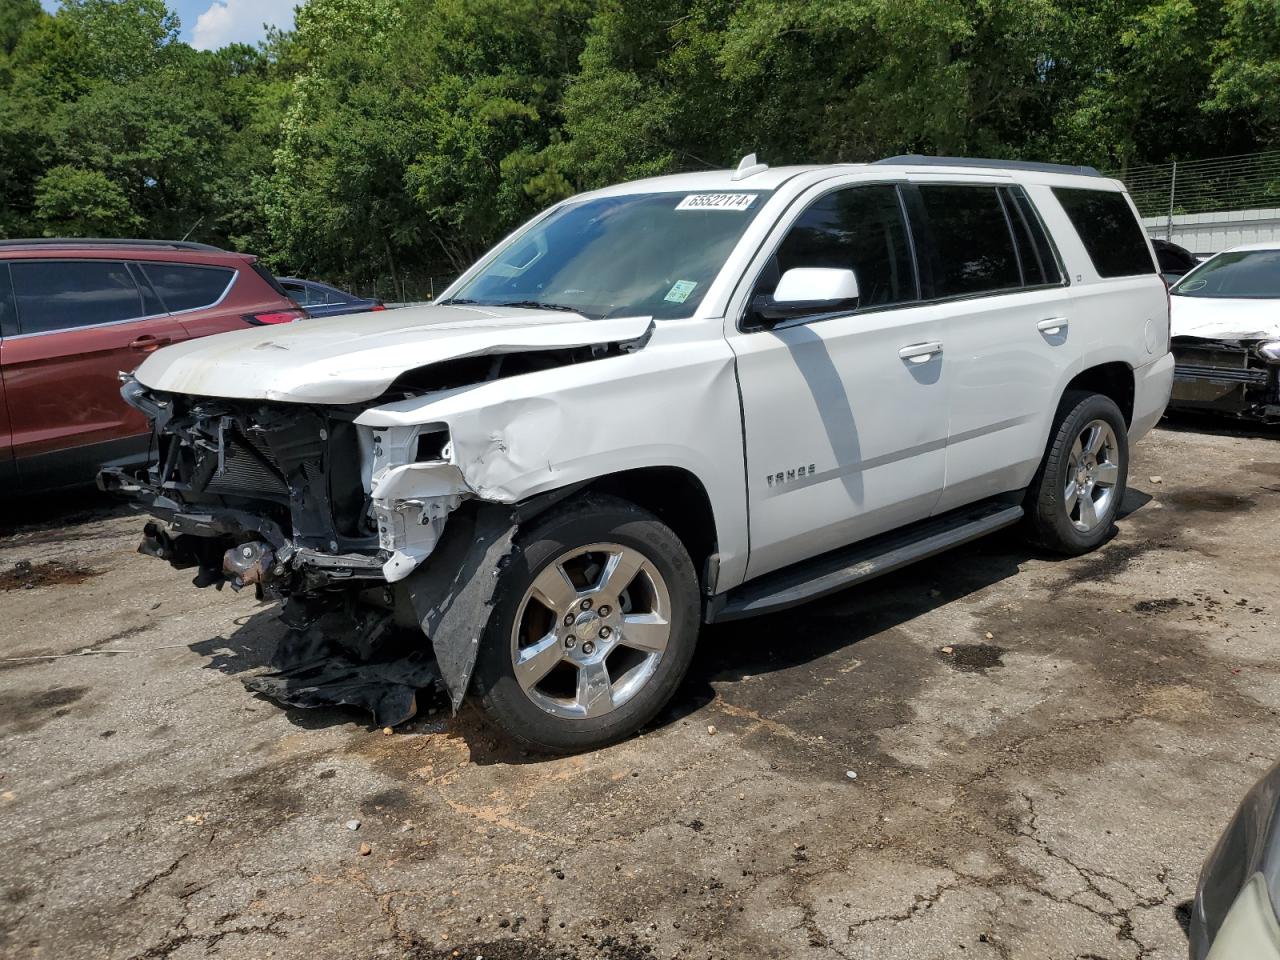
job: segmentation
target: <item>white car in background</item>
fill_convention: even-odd
[[[1171,407],[1219,412],[1249,419],[1280,422],[1280,240],[1239,246],[1217,254],[1183,277],[1171,289],[1171,333],[1176,365]]]

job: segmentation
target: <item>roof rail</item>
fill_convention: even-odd
[[[184,250],[195,250],[209,252],[228,252],[213,245],[190,241],[143,239],[109,238],[19,238],[0,240],[0,248],[35,247],[47,246],[56,247],[116,246],[127,247],[159,247]]]
[[[957,157],[929,156],[914,154],[896,156],[874,161],[873,164],[884,164],[989,168],[1019,170],[1099,177],[1103,175],[1093,166],[1079,166],[1031,161]]]

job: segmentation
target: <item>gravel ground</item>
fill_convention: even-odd
[[[454,719],[442,708],[387,736],[353,712],[283,710],[244,691],[239,678],[262,667],[279,633],[272,608],[244,595],[193,589],[187,575],[133,552],[142,520],[107,502],[82,497],[73,514],[46,504],[22,504],[0,534],[0,815],[6,855],[0,886],[0,955],[17,958],[376,957],[603,960],[655,958],[1176,958],[1187,954],[1182,922],[1201,862],[1246,787],[1277,759],[1280,436],[1201,432],[1161,428],[1137,449],[1120,533],[1095,555],[1065,561],[1038,555],[1009,535],[986,540],[869,585],[783,615],[709,630],[689,680],[669,712],[641,737],[597,753],[552,760],[523,755],[498,742],[469,705]]]

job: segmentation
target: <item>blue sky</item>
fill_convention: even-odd
[[[200,49],[214,49],[232,42],[256,43],[264,37],[264,22],[288,28],[293,22],[293,6],[303,0],[168,0],[169,6],[177,12],[182,24],[182,39]],[[57,9],[59,0],[41,0],[42,6],[51,12]]]

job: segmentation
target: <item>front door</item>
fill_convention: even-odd
[[[936,307],[921,304],[915,259],[898,186],[891,183],[834,186],[820,185],[775,232],[762,256],[751,297],[772,292],[783,272],[796,267],[835,267],[855,270],[861,295],[855,310],[763,326],[748,309],[727,335],[736,354],[745,428],[750,537],[749,578],[930,515],[944,482],[947,376]]]

